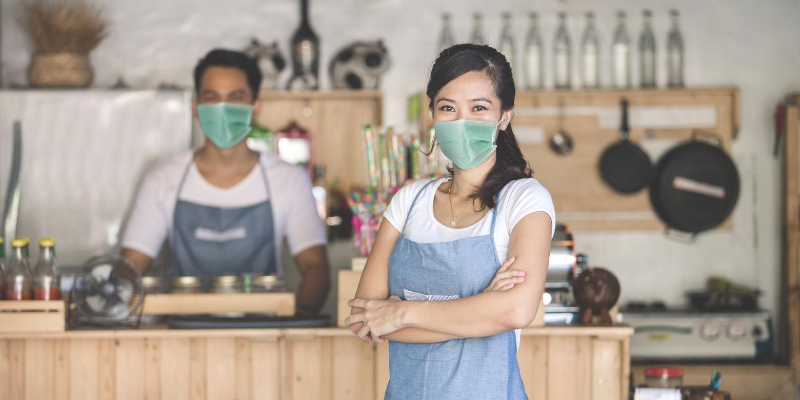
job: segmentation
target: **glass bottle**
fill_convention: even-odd
[[[32,278],[30,272],[29,261],[25,251],[26,242],[22,239],[14,239],[12,242],[12,258],[6,276],[6,298],[9,300],[30,300],[32,296],[31,290],[32,284]]]
[[[582,41],[582,75],[584,88],[597,88],[600,86],[599,77],[600,73],[599,69],[600,61],[599,63],[600,55],[599,38],[594,25],[594,15],[591,11],[586,13],[587,24]]]
[[[656,87],[656,44],[654,35],[651,24],[652,14],[648,9],[643,12],[644,24],[643,30],[640,36],[639,48],[640,70],[640,86],[644,88],[651,88]]]
[[[625,13],[621,11],[618,14],[618,24],[614,34],[612,49],[612,83],[615,88],[629,88],[631,85],[631,41],[625,26]]]
[[[566,25],[566,13],[562,12],[559,15],[559,25],[557,29],[554,46],[554,75],[555,87],[559,89],[571,88],[571,45],[569,36]]]
[[[440,53],[444,50],[448,48],[454,46],[455,42],[450,23],[450,14],[442,14],[442,30],[440,35],[438,52]]]
[[[502,15],[503,20],[501,38],[499,46],[499,50],[506,58],[513,72],[515,67],[515,50],[511,22],[511,14],[507,12]]]
[[[486,43],[483,33],[482,14],[476,13],[473,17],[474,22],[473,23],[473,28],[471,40],[471,43],[477,45],[485,45]]]
[[[40,248],[39,255],[39,259],[33,274],[33,278],[34,300],[57,300],[61,299],[60,279],[55,254],[55,238],[44,238],[39,241]]]
[[[684,48],[682,35],[679,29],[679,14],[677,10],[671,10],[672,28],[668,35],[667,49],[668,67],[668,87],[684,87]]]
[[[528,89],[543,89],[544,83],[544,52],[541,38],[538,27],[538,17],[536,13],[529,13],[530,24],[526,40],[525,55],[525,76]]]
[[[294,34],[291,41],[291,53],[293,69],[293,74],[287,85],[287,89],[292,90],[319,90],[319,38],[313,30],[310,24],[309,17],[309,0],[300,0],[301,10],[301,22],[300,26]]]
[[[6,269],[5,264],[5,259],[4,252],[5,246],[4,239],[0,237],[0,300],[4,300],[5,298],[6,285],[5,274]]]

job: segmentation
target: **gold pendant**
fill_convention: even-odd
[[[453,228],[456,224],[456,218],[453,218],[453,219],[450,224]]]

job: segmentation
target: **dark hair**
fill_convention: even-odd
[[[256,60],[251,58],[240,52],[221,49],[214,49],[207,54],[200,60],[195,68],[194,73],[195,90],[199,95],[200,85],[204,73],[208,68],[213,66],[220,67],[228,67],[238,69],[245,73],[248,85],[252,91],[254,100],[258,97],[259,90],[262,79],[262,75],[260,71]]]
[[[500,99],[502,112],[514,108],[515,88],[511,67],[505,56],[490,46],[469,44],[458,44],[442,51],[432,68],[426,93],[430,100],[431,112],[433,109],[435,96],[443,87],[453,80],[469,72],[483,72],[493,84],[496,96]],[[532,177],[533,172],[520,149],[509,122],[505,130],[499,131],[497,137],[496,163],[487,176],[485,182],[470,198],[481,200],[481,208],[495,208],[497,195],[510,181]],[[449,169],[452,176],[454,170]]]

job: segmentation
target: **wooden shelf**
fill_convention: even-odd
[[[631,140],[657,156],[678,143],[690,139],[693,129],[701,129],[719,134],[724,149],[729,152],[739,128],[739,90],[732,87],[719,88],[665,89],[518,91],[516,95],[513,128],[521,149],[534,170],[534,176],[551,192],[559,221],[567,224],[572,231],[661,230],[666,228],[652,210],[647,189],[633,195],[620,195],[611,190],[602,180],[598,171],[599,159],[605,148],[619,140],[620,103],[623,98],[629,100],[630,110]],[[555,154],[549,147],[549,140],[553,133],[562,129],[571,135],[574,145],[573,151],[565,156]],[[423,131],[432,125],[426,97],[422,103]],[[730,228],[731,224],[729,219],[719,227]]]

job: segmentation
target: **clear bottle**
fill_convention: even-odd
[[[566,13],[562,12],[559,15],[559,25],[557,29],[554,45],[554,75],[555,87],[558,89],[566,89],[571,87],[571,44],[566,24]]]
[[[478,13],[473,15],[473,29],[471,39],[471,43],[477,45],[485,45],[486,43],[483,33],[482,15]]]
[[[4,239],[0,237],[0,300],[4,300],[5,298],[6,285],[5,274],[6,269],[5,264],[5,258],[4,254],[5,246]]]
[[[677,10],[671,10],[672,27],[668,35],[667,49],[668,69],[668,87],[684,87],[684,47],[682,35],[679,29],[679,14]]]
[[[654,34],[652,28],[652,15],[650,10],[644,10],[643,15],[644,23],[643,30],[640,36],[639,47],[640,71],[640,86],[644,88],[651,88],[656,87],[656,43]]]
[[[516,59],[515,54],[515,50],[512,27],[511,24],[511,14],[507,12],[502,15],[503,20],[501,38],[499,46],[499,50],[506,58],[513,72],[516,66],[515,61]]]
[[[536,90],[544,88],[544,53],[542,41],[538,27],[538,17],[536,13],[529,13],[530,24],[526,40],[525,55],[525,80],[527,84],[527,88]]]
[[[615,88],[627,88],[631,87],[631,41],[625,25],[625,13],[621,11],[618,14],[618,23],[614,35],[612,47],[612,83]]]
[[[454,46],[455,42],[450,23],[450,14],[442,14],[442,30],[440,36],[439,42],[438,53],[440,53],[444,50],[448,48]]]
[[[35,300],[61,300],[60,278],[55,253],[55,238],[43,238],[39,241],[40,249],[38,262],[33,274],[33,296]]]
[[[588,11],[586,15],[587,22],[586,29],[583,36],[581,54],[582,76],[583,80],[582,84],[584,88],[598,88],[600,85],[600,52],[599,37],[596,31],[594,23],[594,14]]]
[[[22,239],[14,239],[12,242],[12,259],[6,274],[6,299],[19,301],[22,300],[30,300],[32,296],[32,279],[30,271],[29,262],[25,252],[26,241]]]

